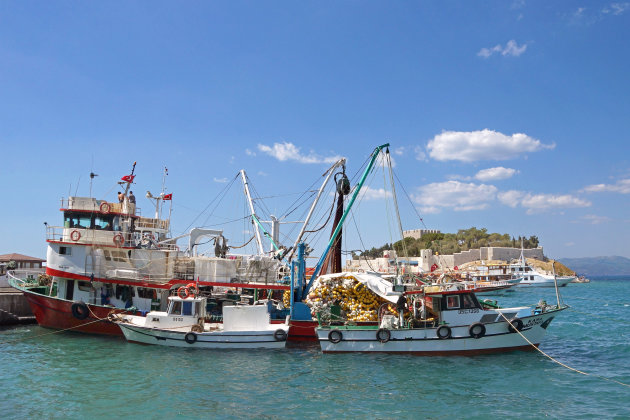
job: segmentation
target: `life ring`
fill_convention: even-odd
[[[110,212],[111,208],[110,204],[106,202],[102,202],[99,208],[101,213],[105,213],[106,214]]]
[[[87,318],[89,314],[89,310],[87,306],[84,302],[80,301],[72,304],[71,309],[71,311],[74,317],[80,320],[86,319]]]
[[[76,242],[77,241],[81,238],[81,233],[77,230],[73,230],[70,235],[70,239],[71,239]]]
[[[436,331],[436,334],[439,339],[447,339],[451,337],[451,328],[445,325],[441,325]]]
[[[330,331],[328,335],[328,338],[331,343],[336,344],[342,341],[343,336],[341,332],[339,330],[335,329],[335,330]]]
[[[113,240],[114,245],[118,246],[116,247],[121,247],[124,242],[124,238],[123,238],[122,234],[118,233],[119,234],[114,235]]]
[[[185,335],[184,340],[189,344],[194,344],[197,340],[197,334],[193,332],[190,332]]]
[[[473,323],[469,328],[469,333],[472,338],[478,339],[484,336],[486,332],[486,328],[484,324],[477,322],[478,323]]]
[[[389,341],[391,337],[391,331],[385,328],[381,328],[377,331],[376,335],[376,339],[380,342],[385,343]]]
[[[523,321],[519,318],[513,318],[508,324],[508,331],[514,333],[523,329]]]
[[[187,290],[188,288],[188,295],[193,297],[197,295],[199,292],[199,290],[196,284],[194,283],[189,283],[186,287]]]
[[[438,265],[437,264],[433,264],[430,268],[431,273],[432,272],[438,269]]]
[[[190,295],[190,294],[189,290],[185,287],[183,287],[183,286],[179,288],[176,295],[182,299],[187,299]]]
[[[287,334],[285,330],[281,329],[277,329],[274,333],[273,335],[275,340],[278,341],[286,341],[287,339]]]

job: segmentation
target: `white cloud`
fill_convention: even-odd
[[[418,146],[414,148],[414,151],[416,160],[422,161],[426,161],[428,159],[424,150],[421,146]]]
[[[517,57],[524,53],[527,48],[527,43],[519,46],[515,40],[510,40],[504,47],[499,44],[493,47],[489,48],[483,48],[476,54],[479,56],[484,58],[488,58],[496,53],[498,53],[504,56],[512,56]]]
[[[615,184],[597,184],[588,186],[583,189],[584,192],[614,192],[624,194],[630,194],[630,178],[617,181]]]
[[[511,168],[499,167],[494,167],[481,170],[475,175],[475,179],[485,182],[495,180],[501,180],[510,178],[518,172],[517,170]]]
[[[520,191],[510,190],[512,191],[501,192],[497,196],[500,202],[511,207],[515,207],[519,206],[527,209],[526,213],[529,214],[541,213],[549,210],[558,209],[587,207],[591,206],[592,202],[567,194],[562,195],[544,194],[533,194]]]
[[[393,153],[397,155],[402,156],[405,152],[406,148],[404,147],[399,147],[395,149],[394,149]]]
[[[388,198],[392,197],[392,193],[382,188],[376,189],[371,188],[367,186],[361,189],[359,196],[359,200],[379,200]]]
[[[586,215],[581,218],[587,223],[595,225],[607,222],[611,220],[610,217],[593,215],[592,214],[590,215]]]
[[[514,190],[502,192],[497,195],[498,200],[503,204],[514,208],[518,206],[522,197],[526,194],[522,192]]]
[[[543,144],[538,140],[521,133],[517,133],[510,136],[488,129],[478,131],[466,132],[445,131],[438,135],[428,142],[427,148],[431,157],[439,161],[457,160],[465,162],[470,162],[484,160],[506,160],[515,158],[524,153],[538,151],[544,149],[553,149],[555,144],[547,145]]]
[[[251,156],[256,156],[256,153],[253,151],[249,149],[245,149],[245,151],[246,155]]]
[[[413,197],[415,202],[421,206],[421,210],[426,213],[434,213],[443,208],[451,208],[456,211],[482,210],[488,207],[491,201],[495,200],[497,188],[491,185],[467,183],[452,180],[444,182],[428,184],[419,188],[419,194]]]
[[[288,142],[281,143],[276,143],[272,146],[258,144],[257,149],[281,161],[286,161],[291,160],[306,164],[329,163],[334,163],[342,158],[338,156],[322,157],[311,152],[307,155],[302,154],[299,148],[293,144]]]
[[[268,174],[262,171],[260,171],[256,174],[258,175],[261,176],[268,176]]]
[[[610,6],[605,7],[602,9],[602,13],[605,14],[621,15],[625,12],[630,9],[630,4],[629,2],[625,2],[621,3],[617,2],[615,3],[611,3]]]
[[[213,180],[216,183],[227,183],[228,181],[228,179],[226,178],[218,178],[214,177]]]

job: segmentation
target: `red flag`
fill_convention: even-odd
[[[126,175],[122,177],[121,180],[127,182],[132,183],[135,177],[135,175]]]
[[[168,194],[167,194],[163,196],[163,200],[165,201],[170,200],[172,200],[172,193]]]

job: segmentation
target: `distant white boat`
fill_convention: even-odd
[[[223,306],[223,323],[206,323],[206,297],[190,297],[183,299],[178,296],[170,296],[167,312],[150,311],[146,316],[116,314],[109,319],[119,325],[126,339],[132,342],[178,347],[218,349],[285,348],[289,327],[288,320],[283,324],[271,324],[267,305],[249,305]]]
[[[523,278],[521,282],[516,287],[553,287],[557,284],[558,287],[563,287],[577,278],[574,276],[558,276],[554,274],[546,274],[540,272],[526,262],[522,250],[518,263],[509,265],[512,274]]]

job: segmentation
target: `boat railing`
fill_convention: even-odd
[[[46,233],[46,241],[95,245],[123,247],[135,246],[134,241],[133,233],[129,232],[106,230],[100,230],[76,227],[47,226]]]
[[[39,284],[39,276],[45,273],[44,269],[36,270],[38,269],[18,269],[16,270],[10,270],[7,272],[7,276],[17,283],[23,286],[30,286]]]
[[[94,198],[82,197],[69,197],[68,199],[62,198],[61,201],[61,209],[88,211],[106,213],[113,213],[131,215],[139,214],[139,208],[137,208],[135,203],[129,203],[126,199],[123,203],[117,202],[110,202],[103,200],[98,200]]]

